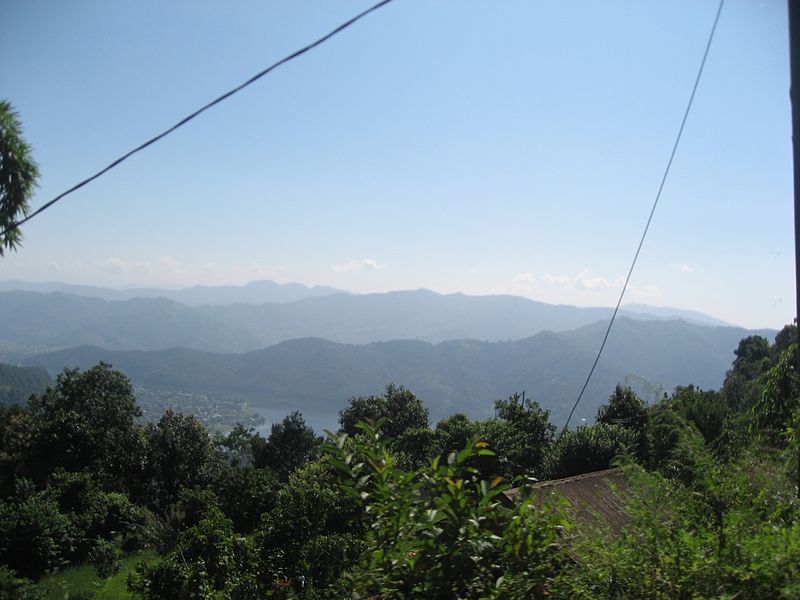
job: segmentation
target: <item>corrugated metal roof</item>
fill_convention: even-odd
[[[624,510],[625,498],[630,490],[629,484],[619,467],[561,479],[537,483],[529,488],[531,494],[537,507],[547,506],[562,507],[574,526],[572,535],[587,535],[594,531],[611,528],[616,533],[630,522],[631,516]],[[512,503],[523,493],[520,487],[504,492],[505,503]]]

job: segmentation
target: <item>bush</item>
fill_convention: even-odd
[[[346,443],[346,435],[334,436],[323,448],[339,471],[341,491],[362,503],[369,525],[364,551],[358,565],[345,578],[354,598],[373,596],[384,598],[541,598],[547,595],[551,582],[565,556],[556,542],[556,534],[563,521],[556,511],[534,509],[533,501],[524,499],[510,508],[500,502],[500,496],[509,486],[497,478],[491,482],[480,479],[477,470],[466,465],[473,457],[493,455],[484,442],[473,439],[464,450],[450,455],[444,465],[437,457],[430,466],[414,471],[405,471],[397,467],[394,458],[373,428],[361,422],[358,427],[366,434],[355,437],[351,449]]]
[[[116,548],[111,542],[101,539],[97,539],[94,546],[89,554],[89,560],[95,568],[99,578],[106,579],[114,575],[119,572],[121,568],[121,563]]]

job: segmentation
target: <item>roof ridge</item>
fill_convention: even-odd
[[[550,480],[535,483],[531,487],[536,488],[557,485],[574,481],[578,481],[591,478],[604,476],[612,473],[613,472],[621,472],[620,467],[614,467],[589,473],[584,473],[560,479]]]

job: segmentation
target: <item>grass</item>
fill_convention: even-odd
[[[127,555],[121,558],[122,569],[115,575],[105,580],[99,579],[94,568],[90,563],[66,568],[56,573],[46,576],[36,586],[45,591],[47,600],[70,600],[78,598],[90,598],[98,600],[126,599],[132,597],[126,587],[127,575],[133,571],[140,561],[151,562],[159,557],[154,551],[145,551]]]

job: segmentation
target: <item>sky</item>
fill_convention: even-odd
[[[687,102],[717,7],[717,0],[454,1],[396,0],[323,45],[269,75],[25,224],[22,249],[0,258],[0,279],[81,283],[118,287],[240,284],[259,279],[332,286],[359,292],[425,288],[444,293],[515,294],[546,302],[589,306],[614,306],[652,204]],[[31,208],[39,206],[203,104],[366,8],[370,2],[153,0],[5,0],[0,3],[0,95],[15,105],[42,175]],[[746,327],[780,327],[794,317],[794,278],[788,44],[785,0],[727,0],[695,102],[625,301],[698,310]]]

